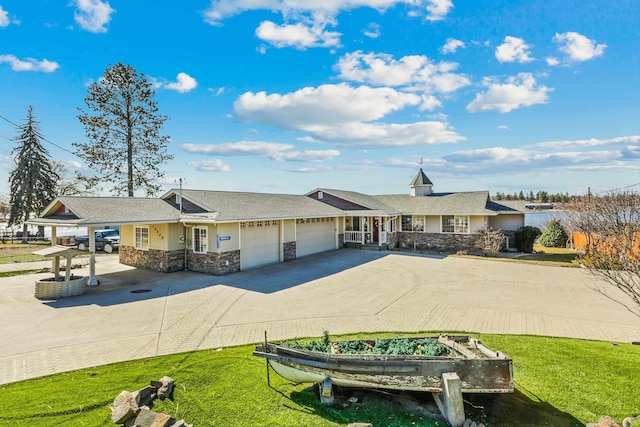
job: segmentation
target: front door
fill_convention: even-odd
[[[373,239],[372,237],[372,242],[377,243],[379,240],[379,232],[380,218],[376,217],[375,216],[373,223],[373,228],[372,233]]]

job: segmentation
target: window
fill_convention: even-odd
[[[393,233],[394,232],[396,232],[396,219],[394,218],[390,218],[389,221],[389,231]]]
[[[469,233],[469,216],[450,215],[442,216],[442,233]]]
[[[207,227],[194,227],[193,232],[193,251],[197,253],[207,253],[208,249]]]
[[[424,230],[424,216],[413,216],[413,221],[412,223],[413,227],[413,231],[419,232],[423,232]]]
[[[412,224],[413,220],[411,215],[403,215],[401,218],[401,231],[412,231]]]
[[[142,250],[149,250],[149,227],[135,227],[135,240],[134,245],[135,249]]]
[[[352,218],[353,224],[353,231],[361,231],[360,228],[360,217],[354,217]]]

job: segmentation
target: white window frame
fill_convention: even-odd
[[[134,248],[138,250],[145,250],[145,251],[149,250],[149,226],[134,226]]]
[[[441,222],[440,220],[441,228],[441,232],[448,234],[469,234],[470,226],[470,217],[467,215],[441,215]],[[453,217],[453,231],[444,231],[444,219],[448,217]],[[467,227],[463,227],[464,224]]]
[[[193,229],[192,244],[192,248],[194,253],[208,253],[208,227],[204,226],[194,226]]]

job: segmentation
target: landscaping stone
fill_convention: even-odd
[[[173,425],[175,420],[170,415],[163,413],[157,413],[147,409],[141,409],[138,413],[135,419],[133,426],[138,427],[167,427]]]
[[[628,417],[624,419],[622,423],[622,427],[630,427],[636,424],[637,419],[640,418],[640,416],[638,417]]]
[[[171,377],[165,376],[160,379],[160,381],[162,384],[157,391],[157,395],[160,400],[163,400],[170,397],[172,395],[174,387],[174,381]]]
[[[152,385],[143,388],[132,393],[139,407],[148,406],[156,397],[157,392],[157,388]]]
[[[614,419],[609,416],[602,416],[599,421],[597,425],[599,427],[621,427]]]
[[[371,423],[365,423],[357,422],[355,423],[351,423],[346,426],[348,427],[373,427]]]
[[[171,427],[193,427],[193,425],[189,424],[188,424],[183,420],[179,420],[175,422]]]
[[[125,390],[120,393],[114,400],[111,410],[111,420],[116,424],[123,424],[129,419],[134,417],[139,408],[135,398],[133,394]]]

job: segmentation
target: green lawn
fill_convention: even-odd
[[[33,251],[36,251],[51,244],[48,243],[44,244],[30,244],[12,243],[0,244],[0,264],[3,264],[16,262],[37,261],[46,259],[45,257],[32,254]]]
[[[337,426],[355,422],[372,422],[374,426],[443,426],[443,421],[437,422],[389,403],[366,403],[353,405],[347,408],[322,406],[317,399],[314,386],[306,385],[292,385],[271,372],[271,388],[266,384],[265,361],[252,356],[252,345],[218,350],[193,352],[115,364],[0,386],[0,425],[36,427],[58,425],[91,426],[109,425],[110,404],[118,393],[124,389],[134,391],[165,375],[173,377],[177,383],[173,401],[159,402],[153,409],[165,412],[199,426]],[[482,335],[481,339],[492,349],[504,351],[513,358],[517,392],[505,395],[465,395],[468,402],[483,409],[474,409],[467,405],[468,411],[489,426],[581,426],[587,422],[597,421],[601,415],[608,414],[621,421],[623,417],[640,414],[640,388],[637,381],[637,374],[640,363],[640,346],[602,342],[523,336]],[[425,394],[418,397],[426,402],[432,398]]]

